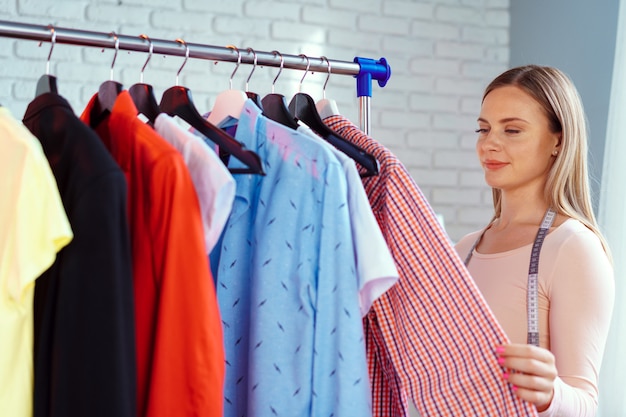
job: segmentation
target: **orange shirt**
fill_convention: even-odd
[[[182,156],[150,127],[137,118],[137,110],[128,92],[123,90],[117,98],[111,113],[94,128],[126,175],[128,187],[128,212],[132,246],[137,360],[137,404],[139,417],[177,416],[222,416],[223,409],[224,354],[221,324],[215,290],[205,250],[202,221],[197,196]],[[91,112],[97,101],[97,95],[93,96],[80,118],[90,125]]]

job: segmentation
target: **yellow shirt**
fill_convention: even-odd
[[[63,207],[55,179],[39,142],[22,123],[16,120],[6,108],[0,106],[0,401],[3,415],[18,417],[32,416],[33,371],[33,300],[35,279],[52,265],[58,251],[70,242],[73,237],[69,222]]]

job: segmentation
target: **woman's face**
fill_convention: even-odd
[[[485,179],[488,185],[506,192],[512,191],[535,192],[544,188],[548,172],[554,160],[553,152],[560,150],[560,133],[550,132],[548,119],[540,105],[528,94],[517,86],[504,86],[492,90],[484,99],[478,121],[478,138],[476,146],[477,153],[485,174]]]

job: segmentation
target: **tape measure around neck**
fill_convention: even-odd
[[[556,215],[555,211],[550,208],[547,211],[540,226],[531,251],[528,279],[527,298],[527,318],[528,324],[527,343],[535,346],[539,346],[539,324],[538,301],[538,272],[540,251],[546,236],[555,219]]]
[[[556,213],[553,209],[549,208],[545,214],[534,241],[530,258],[527,288],[527,324],[528,328],[527,335],[527,343],[532,345],[539,346],[539,325],[538,302],[538,272],[540,251],[546,236],[556,217]],[[482,238],[486,228],[475,241],[465,260],[465,265],[468,266],[474,251]]]

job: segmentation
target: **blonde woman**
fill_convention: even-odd
[[[511,344],[496,347],[504,378],[519,397],[534,404],[541,416],[594,416],[597,408],[598,376],[614,303],[614,282],[610,251],[598,227],[592,210],[587,171],[587,136],[584,110],[576,88],[564,73],[554,68],[531,65],[511,69],[496,77],[485,90],[478,123],[476,151],[484,172],[486,182],[493,190],[494,216],[486,228],[461,238],[456,247],[492,310],[511,340]]]

